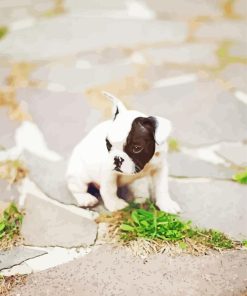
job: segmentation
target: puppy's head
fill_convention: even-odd
[[[157,147],[165,142],[171,130],[171,124],[167,119],[156,116],[145,116],[145,114],[132,110],[127,110],[125,106],[114,96],[108,93],[104,92],[104,95],[108,97],[113,103],[113,120],[108,132],[106,139],[106,147],[109,153],[110,161],[112,164],[112,169],[120,173],[129,175],[139,173],[152,158]]]

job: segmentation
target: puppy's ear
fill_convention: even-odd
[[[155,128],[155,140],[158,145],[163,144],[166,140],[171,132],[172,128],[171,122],[165,118],[157,116],[152,116],[148,118],[152,121]]]
[[[113,106],[113,120],[115,120],[115,119],[119,113],[123,112],[127,110],[126,108],[120,100],[113,95],[107,92],[104,91],[101,93],[105,96],[112,102]]]

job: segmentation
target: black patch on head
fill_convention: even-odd
[[[114,115],[113,121],[114,121],[119,113],[119,110],[117,106],[116,111]]]
[[[151,117],[139,117],[134,120],[125,145],[124,148],[124,152],[132,159],[135,164],[136,173],[137,172],[141,171],[144,167],[150,160],[153,156],[155,151],[155,131],[156,123],[155,118]]]
[[[106,137],[106,146],[109,153],[112,147],[112,145]]]

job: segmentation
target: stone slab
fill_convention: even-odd
[[[102,2],[95,0],[90,1],[90,3],[86,0],[65,0],[64,5],[67,10],[71,13],[76,13],[77,15],[81,13],[84,13],[89,11],[96,12],[108,11],[122,10],[126,9],[126,5],[125,1],[119,0],[110,0]]]
[[[18,202],[19,197],[19,193],[16,184],[9,184],[6,180],[0,179],[0,200],[5,202],[9,202],[13,201],[14,202]]]
[[[74,55],[82,51],[86,51],[105,48],[106,47],[128,47],[146,43],[165,41],[178,42],[185,40],[187,32],[187,25],[182,22],[178,22],[155,20],[151,21],[130,19],[126,20],[122,19],[70,17],[69,14],[58,18],[51,19],[38,22],[31,27],[16,31],[10,32],[0,43],[0,51],[2,57],[9,57],[15,60],[24,60],[28,61],[37,60],[44,60],[62,57],[68,55]],[[40,38],[32,38],[37,35]]]
[[[22,156],[25,163],[28,168],[29,172],[29,177],[41,190],[43,192],[51,198],[56,200],[64,204],[70,204],[77,205],[77,203],[73,196],[70,193],[67,187],[65,178],[67,166],[67,161],[56,161],[56,162],[43,159],[30,153],[25,151]]]
[[[8,67],[1,65],[0,66],[0,87],[3,88],[1,87],[6,86],[6,78],[9,74],[10,73],[10,69]]]
[[[182,45],[174,46],[168,46],[160,48],[153,48],[146,51],[146,52],[154,64],[171,63],[180,64],[199,65],[215,66],[219,63],[216,56],[215,53],[217,49],[217,45],[208,43],[187,43]]]
[[[247,13],[247,4],[246,0],[239,0],[235,2],[234,3],[234,9],[237,14],[241,16],[246,17]]]
[[[237,57],[247,58],[247,43],[245,42],[240,42],[236,43],[232,44],[232,45],[229,50],[229,54],[232,56]]]
[[[247,74],[246,76],[247,70],[247,66],[243,64],[230,64],[232,65],[228,65],[220,74],[221,77],[230,84],[230,85],[238,90],[242,91],[247,92]]]
[[[232,181],[218,181],[190,180],[192,179],[184,180],[175,180],[175,179],[170,182],[170,188],[171,196],[179,203],[182,210],[181,216],[192,221],[196,225],[200,227],[210,229],[210,228],[222,231],[233,238],[242,240],[247,238],[247,214],[246,216],[247,208],[247,186],[236,183]]]
[[[218,154],[226,159],[239,166],[243,167],[247,167],[247,145],[224,143],[225,144],[220,144],[219,149],[217,152]]]
[[[83,95],[79,93],[61,92],[54,92],[46,90],[40,90],[29,88],[18,90],[17,96],[18,100],[22,100],[27,103],[29,112],[32,116],[33,120],[38,126],[43,134],[48,147],[63,156],[69,156],[76,144],[78,144],[82,138],[98,122],[101,117],[100,112],[94,108],[90,106]]]
[[[232,177],[235,173],[235,171],[222,165],[215,165],[206,161],[181,153],[174,152],[174,153],[168,153],[169,174],[176,177],[199,178],[204,178],[227,179],[232,179]]]
[[[113,80],[118,80],[124,77],[129,75],[133,75],[134,71],[134,67],[129,64],[125,64],[119,65],[113,64],[101,65],[87,69],[79,69],[72,66],[66,66],[62,64],[58,64],[60,65],[45,66],[36,70],[31,76],[32,79],[44,82],[49,83],[57,84],[63,86],[65,90],[72,92],[81,92],[88,88],[93,86],[107,83]]]
[[[215,20],[217,21],[212,21],[206,22],[201,24],[197,30],[196,29],[195,36],[196,38],[206,40],[204,39],[213,40],[211,39],[218,40],[231,40],[240,41],[245,40],[247,39],[246,22],[243,20]]]
[[[217,143],[220,141],[244,141],[247,137],[247,105],[237,99],[230,93],[223,90],[220,85],[215,82],[206,80],[201,80],[181,85],[168,86],[163,88],[153,89],[132,98],[132,104],[133,108],[141,111],[149,115],[154,115],[163,116],[171,120],[173,127],[173,132],[172,137],[176,139],[182,144],[197,146]]]
[[[58,246],[68,248],[93,245],[95,241],[97,233],[97,224],[93,221],[76,214],[45,200],[30,195],[26,198],[24,207],[26,213],[21,230],[21,235],[23,236],[25,245],[38,246],[42,247],[49,246]]]
[[[9,203],[5,201],[0,200],[0,216],[1,218],[2,214],[9,205]]]
[[[170,0],[166,1],[158,0],[146,0],[147,5],[149,7],[157,12],[157,14],[165,18],[170,18],[179,17],[185,19],[189,19],[194,17],[207,16],[218,16],[222,15],[222,11],[221,11],[219,3],[216,1],[210,1],[204,0],[200,1],[194,0],[182,0],[184,1],[178,0]]]
[[[8,115],[8,112],[6,108],[0,108],[0,146],[4,147],[5,148],[9,148],[13,147],[15,143],[14,138],[14,133],[16,129],[19,125],[19,123],[10,119]]]
[[[25,285],[14,289],[10,294],[13,296],[17,293],[23,296],[30,296],[35,295],[40,296],[57,294],[61,296],[78,295],[89,296],[93,295],[100,296],[118,295],[125,296],[147,296],[151,295],[162,296],[182,296],[186,294],[192,296],[207,296],[211,295],[218,296],[222,295],[227,296],[235,296],[246,290],[247,264],[247,251],[235,251],[205,256],[193,256],[189,255],[174,257],[170,257],[166,254],[162,254],[142,259],[135,256],[123,249],[102,246],[81,259],[38,273],[29,276]]]
[[[19,246],[21,247],[14,247],[10,250],[6,251],[0,251],[0,270],[1,270],[13,267],[13,266],[18,265],[27,260],[33,258],[46,254],[48,252],[46,252],[42,250],[33,249],[25,247]]]

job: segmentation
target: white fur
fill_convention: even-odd
[[[181,210],[175,201],[171,200],[168,190],[168,171],[166,159],[167,146],[166,140],[171,130],[171,125],[168,120],[157,116],[158,124],[155,135],[156,145],[155,154],[149,162],[145,166],[143,170],[134,174],[135,166],[133,162],[123,150],[123,146],[130,131],[133,120],[137,117],[146,115],[137,111],[131,110],[127,110],[119,100],[110,94],[104,93],[114,103],[114,114],[117,108],[119,112],[115,121],[109,120],[101,123],[94,128],[74,149],[69,162],[67,173],[68,188],[76,199],[79,205],[84,207],[93,206],[98,202],[97,198],[87,192],[88,184],[93,183],[98,184],[100,188],[100,192],[106,208],[111,211],[119,210],[127,206],[127,203],[116,195],[118,186],[130,184],[135,180],[143,177],[147,177],[151,178],[151,188],[152,196],[156,201],[157,206],[162,210],[172,213],[176,213]],[[122,157],[124,161],[121,167],[123,174],[114,171],[114,156]],[[107,137],[113,145],[110,152],[107,152],[105,138]]]

